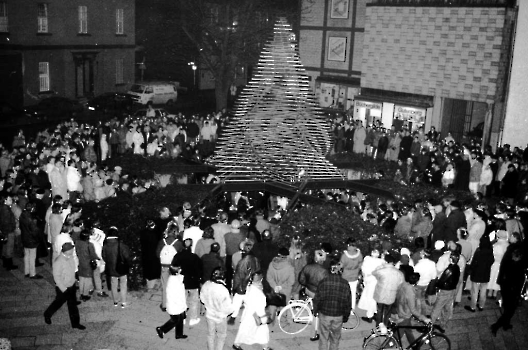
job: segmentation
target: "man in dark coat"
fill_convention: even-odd
[[[462,227],[467,228],[467,224],[464,212],[460,209],[461,205],[459,201],[455,200],[450,203],[451,211],[448,217],[447,217],[445,229],[444,236],[440,238],[435,239],[440,239],[446,242],[451,241],[449,240],[456,241],[457,239],[457,230]]]
[[[272,242],[272,235],[270,230],[264,230],[261,235],[262,241],[255,244],[252,251],[255,256],[259,261],[263,274],[266,275],[267,270],[270,264],[274,257],[278,255],[279,248],[276,243]]]
[[[404,135],[401,140],[400,145],[400,151],[398,156],[398,160],[399,159],[405,162],[411,155],[411,147],[413,140],[412,135],[411,137],[408,130],[404,130]]]
[[[13,257],[15,241],[16,219],[11,209],[13,203],[13,199],[11,195],[3,192],[0,196],[0,234],[3,234],[6,240],[2,247],[2,251],[1,252],[3,261],[3,265],[6,270],[14,270],[18,268],[17,266],[13,264]]]
[[[501,195],[509,200],[510,204],[512,204],[513,200],[517,195],[517,187],[519,176],[518,172],[513,164],[510,164],[506,173],[502,180],[502,185],[501,189],[502,189]]]
[[[430,235],[427,242],[427,247],[432,249],[434,244],[437,240],[443,240],[447,217],[445,213],[444,209],[442,205],[438,204],[438,205],[434,206],[434,210],[435,214],[433,222],[433,227]]]
[[[455,178],[454,189],[468,191],[469,187],[469,181],[471,166],[469,159],[469,155],[465,154],[463,155],[459,155],[455,156],[455,160],[456,176]]]
[[[24,249],[24,272],[25,276],[34,279],[42,279],[43,277],[36,273],[35,264],[37,249],[42,240],[43,233],[37,223],[37,220],[34,214],[36,207],[34,202],[28,202],[25,209],[20,216],[19,221],[19,225],[21,232],[21,238]]]
[[[187,302],[189,313],[188,313],[190,320],[188,325],[192,326],[200,322],[198,310],[199,310],[199,293],[200,283],[203,273],[202,260],[195,254],[191,252],[192,243],[192,239],[186,239],[184,242],[184,249],[175,255],[172,264],[174,266],[180,266],[182,270],[181,272],[184,277],[183,283],[185,287],[187,298]]]
[[[158,244],[161,239],[161,232],[155,228],[157,227],[153,219],[147,220],[145,228],[140,233],[140,239],[142,259],[143,275],[147,282],[147,289],[151,290],[155,288],[160,278],[161,271],[161,267],[159,255],[157,251]]]
[[[201,258],[203,267],[202,284],[211,279],[212,272],[219,267],[223,268],[224,264],[219,254],[220,246],[218,242],[213,242],[210,248],[210,252],[205,254]]]
[[[389,139],[386,132],[384,130],[378,142],[378,149],[376,157],[376,159],[381,159],[381,160],[385,159],[386,152],[388,148],[389,143]]]

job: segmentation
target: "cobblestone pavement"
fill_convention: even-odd
[[[87,327],[85,331],[75,330],[70,327],[66,305],[59,310],[52,320],[53,325],[44,324],[43,312],[55,296],[53,281],[49,265],[37,268],[37,272],[46,277],[41,280],[32,280],[24,278],[22,270],[23,261],[15,259],[20,269],[10,272],[0,269],[0,338],[9,338],[14,349],[82,349],[93,350],[112,349],[191,349],[195,350],[206,349],[206,338],[207,328],[204,316],[199,324],[192,327],[185,326],[184,331],[189,337],[184,340],[175,340],[173,331],[166,335],[164,339],[159,339],[154,329],[168,320],[167,314],[160,311],[159,306],[161,298],[160,292],[130,292],[130,306],[124,309],[114,308],[111,298],[94,297],[80,305],[81,323]],[[452,349],[491,350],[495,349],[520,350],[528,349],[528,324],[527,301],[518,309],[513,321],[514,329],[506,332],[500,330],[496,338],[489,332],[489,327],[501,313],[494,300],[489,300],[484,311],[473,313],[464,310],[463,306],[467,304],[467,299],[464,295],[463,303],[455,308],[453,319],[446,332],[451,341]],[[295,336],[285,334],[276,326],[272,328],[270,346],[276,350],[314,350],[318,348],[317,342],[310,342],[311,331],[307,330]],[[370,333],[371,324],[362,322],[356,330],[343,332],[339,349],[360,349],[364,337]],[[225,349],[230,349],[236,335],[237,325],[229,326]],[[242,347],[246,349],[260,349],[257,345]]]

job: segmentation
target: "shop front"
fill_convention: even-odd
[[[395,126],[396,130],[405,129],[409,130],[412,132],[417,130],[421,127],[425,128],[426,114],[426,110],[427,109],[423,108],[395,105],[394,108],[394,117],[392,121],[392,126]]]
[[[319,103],[320,107],[326,112],[331,113],[339,112],[352,114],[351,112],[354,106],[354,96],[358,95],[360,90],[359,85],[359,78],[351,78],[335,76],[321,76],[316,79],[315,86],[315,91],[316,99]]]
[[[364,126],[369,125],[378,125],[379,123],[383,124],[382,119],[382,110],[383,104],[380,102],[375,102],[356,99],[354,109],[354,120],[361,120]]]

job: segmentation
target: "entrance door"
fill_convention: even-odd
[[[75,93],[76,97],[82,97],[84,96],[89,97],[93,96],[94,92],[94,64],[97,53],[89,52],[91,53],[73,53],[73,57],[75,66]]]
[[[458,100],[446,98],[444,102],[444,110],[443,117],[444,121],[449,120],[448,128],[447,129],[452,135],[456,142],[462,142],[464,136],[464,132],[466,119],[466,113],[467,101],[463,100]],[[443,134],[443,137],[447,136]]]

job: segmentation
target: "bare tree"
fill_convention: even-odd
[[[280,15],[295,13],[296,2],[288,0],[179,0],[181,20],[181,26],[184,32],[195,46],[199,53],[199,62],[209,69],[215,80],[215,88],[216,108],[219,110],[226,107],[230,87],[235,80],[237,68],[255,64],[258,59],[261,47],[269,37],[273,34],[272,30],[275,18]]]

